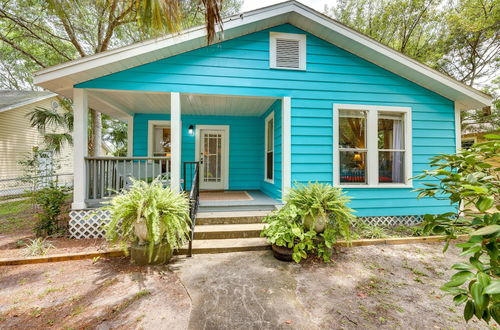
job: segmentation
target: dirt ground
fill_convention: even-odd
[[[178,257],[169,265],[145,268],[133,266],[124,258],[74,261],[56,263],[0,267],[0,329],[42,328],[61,329],[309,329],[488,329],[486,325],[473,321],[467,325],[461,317],[462,307],[454,307],[450,296],[445,296],[438,288],[450,276],[449,266],[457,260],[457,251],[452,249],[443,256],[440,244],[414,244],[394,246],[370,246],[345,249],[336,256],[336,261],[329,265],[307,262],[302,264],[286,263],[274,259],[270,251],[233,253],[212,255],[197,255],[192,258]]]

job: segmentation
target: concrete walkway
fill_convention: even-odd
[[[242,329],[477,329],[486,327],[474,320],[466,324],[462,318],[462,306],[458,307],[438,289],[452,274],[448,267],[460,259],[457,250],[452,248],[446,254],[442,254],[442,244],[411,244],[394,246],[371,246],[347,248],[337,255],[334,263],[328,265],[311,262],[299,264],[282,262],[275,259],[270,251],[246,252],[206,255],[196,255],[191,258],[176,256],[172,263],[164,266],[142,267],[131,265],[128,258],[68,261],[64,262],[0,267],[0,329],[150,329],[180,330],[217,329],[237,330]]]
[[[196,255],[191,258],[179,259],[171,266],[189,293],[192,305],[188,329],[357,329],[399,328],[412,329],[455,328],[459,329],[467,327],[461,316],[463,307],[455,307],[450,297],[443,294],[439,288],[452,273],[448,269],[459,257],[455,249],[443,255],[441,244],[412,244],[397,246],[370,246],[345,249],[337,258],[336,262],[328,265],[315,263],[300,264],[280,262],[273,257],[271,251],[247,252],[207,255]],[[479,323],[469,321],[467,329],[481,328]]]

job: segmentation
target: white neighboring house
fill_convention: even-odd
[[[57,94],[43,91],[32,91],[0,90],[0,196],[21,193],[27,188],[25,183],[21,182],[19,178],[23,176],[24,170],[19,164],[32,150],[33,146],[43,147],[43,138],[36,128],[31,127],[28,113],[37,107],[57,110],[61,108]],[[46,159],[44,159],[44,166],[50,167],[52,160],[57,158],[57,162],[60,167],[56,172],[60,177],[60,181],[65,183],[72,180],[73,166],[72,162],[73,152],[72,146],[65,145],[59,155],[49,151]],[[61,130],[55,126],[52,131],[56,132]]]

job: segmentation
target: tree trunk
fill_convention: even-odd
[[[92,157],[97,157],[101,156],[102,131],[102,118],[101,113],[93,109],[90,109],[91,117],[91,124],[92,136],[90,153]]]

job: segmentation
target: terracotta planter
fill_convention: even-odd
[[[306,215],[303,220],[304,222],[304,226],[307,230],[311,230],[311,229],[318,233],[322,233],[324,231],[329,220],[329,216],[327,215],[314,217],[310,215]]]
[[[173,251],[170,246],[170,245],[166,243],[162,243],[154,246],[152,255],[151,262],[149,261],[148,250],[148,245],[138,244],[133,244],[130,248],[130,253],[131,259],[135,264],[140,265],[158,265],[167,263],[171,259],[173,255]]]
[[[282,261],[286,261],[288,262],[293,261],[292,255],[293,253],[293,249],[291,248],[284,247],[273,244],[272,247],[273,254],[275,258]]]

